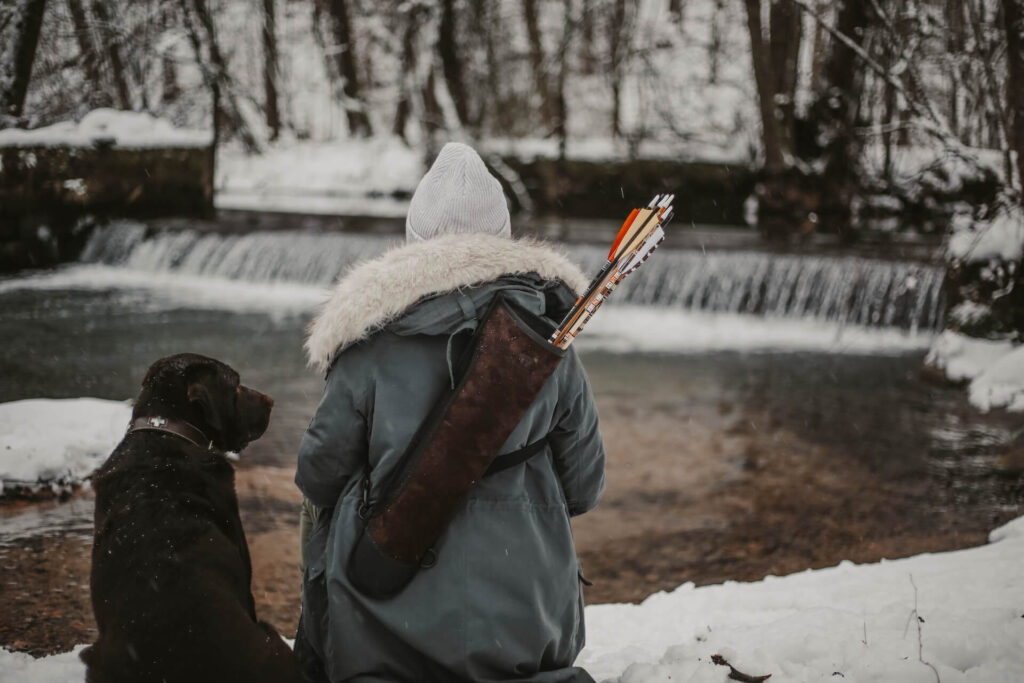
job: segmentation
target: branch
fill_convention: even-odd
[[[910,616],[915,622],[917,626],[918,652],[918,657],[920,662],[932,669],[936,679],[936,683],[941,683],[941,679],[935,666],[923,659],[923,653],[922,630],[921,625],[924,621],[920,616],[918,612],[918,589],[911,573],[909,578],[914,590],[914,608]]]
[[[864,64],[898,92],[903,98],[912,114],[923,120],[918,123],[921,130],[942,144],[946,151],[960,159],[974,169],[984,174],[990,173],[991,169],[983,164],[975,157],[966,151],[964,147],[952,132],[947,123],[934,109],[926,99],[923,104],[911,94],[905,86],[875,60],[856,42],[833,26],[804,0],[789,0],[798,6],[833,37],[851,50]]]
[[[737,670],[723,657],[719,654],[716,654],[711,657],[713,663],[717,665],[729,667],[730,671],[728,678],[732,680],[740,681],[742,683],[761,683],[772,677],[772,674],[762,675],[758,676],[746,674]]]

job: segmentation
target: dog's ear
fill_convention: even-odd
[[[219,433],[223,433],[224,427],[220,406],[214,397],[209,384],[214,378],[211,373],[204,373],[189,378],[187,390],[188,401],[198,408],[208,426]]]

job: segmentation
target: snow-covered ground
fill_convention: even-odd
[[[985,221],[977,221],[968,213],[959,214],[953,221],[953,231],[948,244],[948,257],[953,260],[969,262],[982,262],[994,259],[1009,261],[1018,261],[1024,254],[1024,214],[1019,206],[1011,205],[999,209],[995,216]]]
[[[0,131],[0,147],[68,146],[73,147],[91,147],[100,143],[115,145],[122,148],[195,147],[209,146],[212,142],[212,131],[176,128],[169,122],[144,112],[123,111],[103,108],[90,111],[78,121],[64,121],[45,127],[28,130],[12,128]]]
[[[995,341],[976,339],[947,330],[937,338],[926,359],[926,363],[944,372],[951,381],[968,381],[970,402],[984,412],[994,408],[1005,408],[1011,411],[1024,411],[1024,346],[1016,346],[1008,341]]]
[[[0,403],[0,497],[6,488],[30,489],[51,488],[57,492],[82,482],[104,461],[123,436],[131,415],[131,406],[126,402],[103,400],[91,398],[71,399],[35,399]]]
[[[711,662],[712,655],[721,654],[737,669],[748,674],[772,674],[777,681],[840,681],[909,683],[1018,682],[1024,679],[1024,602],[1024,516],[992,532],[987,546],[865,565],[844,562],[835,567],[746,583],[731,582],[697,588],[688,583],[669,593],[657,593],[638,605],[597,605],[586,608],[587,646],[578,660],[598,681],[720,683],[727,680],[728,670]],[[85,670],[74,652],[38,659],[0,649],[0,680],[27,683],[82,682]]]
[[[395,137],[377,137],[368,139],[348,139],[329,142],[294,141],[269,147],[260,156],[249,155],[235,147],[221,148],[217,158],[215,203],[216,208],[346,215],[405,216],[409,200],[395,199],[395,195],[408,197],[415,189],[425,169],[421,154]]]

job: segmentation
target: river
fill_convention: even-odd
[[[978,414],[956,388],[932,385],[919,373],[925,350],[944,320],[940,269],[921,261],[859,255],[768,253],[742,243],[729,248],[662,248],[583,334],[578,346],[598,401],[609,456],[607,493],[597,510],[575,521],[576,539],[583,564],[594,584],[588,602],[635,600],[682,583],[753,579],[846,560],[867,561],[982,543],[987,528],[1022,513],[1024,478],[1001,465],[998,456],[1018,425],[1009,416]],[[298,441],[320,398],[322,379],[306,368],[301,349],[304,327],[329,286],[346,265],[381,252],[388,237],[313,231],[218,232],[187,225],[170,229],[120,222],[94,234],[81,260],[55,271],[0,280],[0,401],[42,397],[132,398],[149,363],[164,355],[189,350],[217,357],[239,369],[244,382],[276,398],[271,427],[237,463],[241,505],[255,564],[254,590],[260,612],[287,632],[297,613],[294,464]],[[0,584],[8,605],[0,619],[0,643],[39,653],[63,649],[92,637],[87,586],[91,499],[85,490],[64,501],[0,504]],[[596,245],[567,245],[571,257],[593,269],[603,256]]]

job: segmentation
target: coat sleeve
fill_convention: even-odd
[[[599,430],[597,409],[586,373],[574,350],[570,350],[563,363],[568,363],[566,388],[559,395],[560,411],[555,426],[549,434],[549,442],[552,448],[555,466],[571,515],[579,515],[595,507],[603,492],[605,484],[605,449]]]
[[[339,364],[328,374],[323,396],[314,417],[304,435],[299,449],[295,482],[304,495],[317,507],[333,507],[351,478],[365,466],[368,446],[366,398],[367,392]]]

